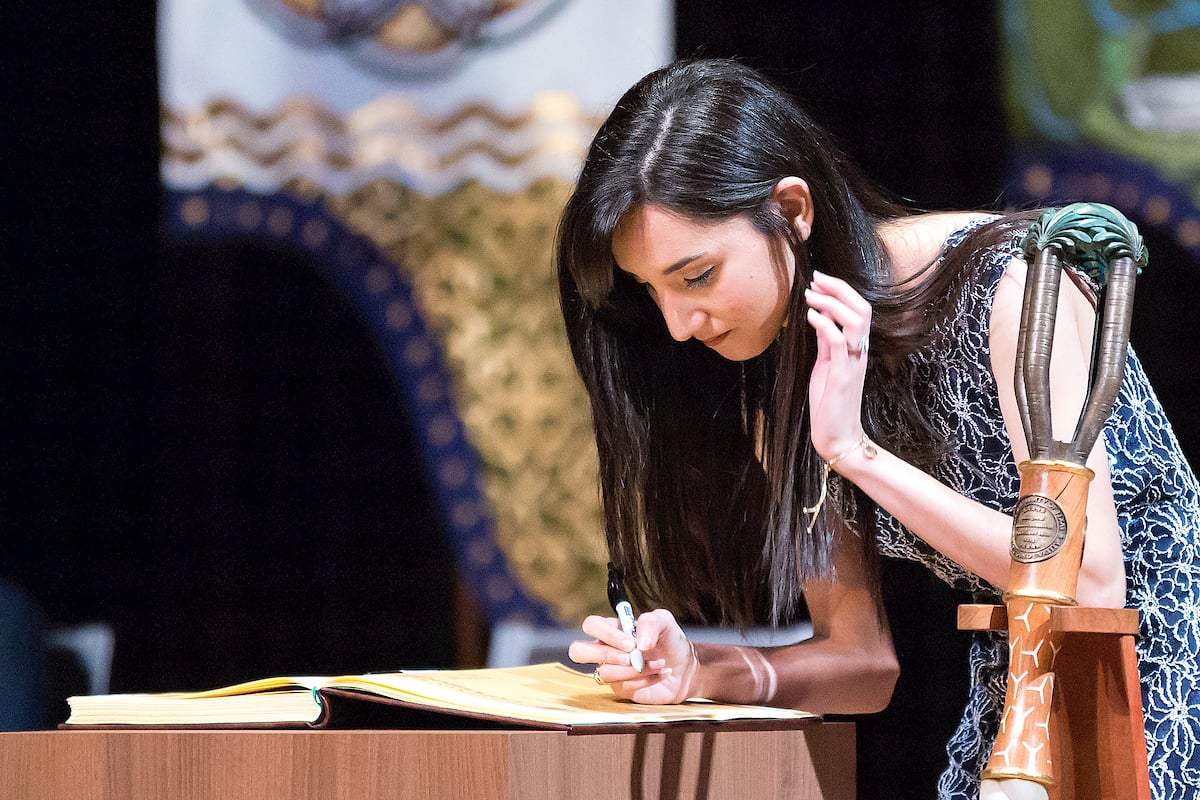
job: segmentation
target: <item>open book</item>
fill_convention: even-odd
[[[806,712],[768,707],[714,703],[701,700],[666,706],[641,705],[616,698],[608,687],[598,685],[592,678],[556,662],[522,667],[463,670],[412,671],[332,677],[291,677],[269,678],[203,692],[80,696],[69,698],[71,713],[63,727],[325,727],[340,707],[358,701],[394,705],[518,726],[600,732],[623,726],[754,720],[764,727],[794,727],[816,716]]]

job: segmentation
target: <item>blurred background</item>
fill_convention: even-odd
[[[604,604],[603,550],[587,411],[562,338],[549,256],[555,221],[589,137],[624,88],[673,56],[737,56],[794,91],[877,183],[916,209],[1000,208],[1085,199],[1112,203],[1141,224],[1152,262],[1138,286],[1133,341],[1191,459],[1200,451],[1195,280],[1200,262],[1200,2],[1014,0],[808,3],[794,0],[499,0],[495,3],[283,0],[167,0],[102,5],[49,2],[0,12],[7,35],[2,163],[3,355],[0,388],[0,580],[28,602],[52,636],[98,621],[114,646],[104,681],[113,692],[203,688],[261,676],[483,665],[497,624],[569,627]],[[890,565],[884,585],[906,672],[891,715],[925,714],[938,741],[960,707],[967,637],[954,631],[955,596],[902,566]],[[80,690],[79,665],[51,656],[48,721],[61,721],[64,692]]]

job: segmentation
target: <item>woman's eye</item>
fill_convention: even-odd
[[[707,285],[710,282],[715,268],[711,267],[701,274],[693,278],[685,278],[685,284],[689,287],[699,287]]]

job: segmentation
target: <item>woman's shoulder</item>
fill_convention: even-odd
[[[982,211],[963,211],[959,212],[937,212],[908,216],[889,221],[880,225],[878,231],[891,257],[895,281],[902,282],[919,272],[940,256],[952,234],[969,226],[996,218],[995,214]]]

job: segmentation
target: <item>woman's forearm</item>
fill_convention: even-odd
[[[870,458],[861,447],[837,463],[837,472],[864,491],[884,509],[931,546],[966,569],[1002,590],[1007,584],[1010,559],[1009,548],[1012,521],[1010,516],[989,508],[958,493],[909,463],[876,445]]]
[[[837,471],[854,483],[910,530],[944,555],[1001,590],[1007,588],[1011,561],[1010,548],[1012,517],[964,496],[886,450],[877,446],[871,458],[860,448],[837,464]],[[1118,535],[1110,512],[1100,524],[1088,535],[1076,598],[1084,605],[1121,606],[1124,600],[1124,573]],[[1095,505],[1111,504],[1110,493],[1097,498]]]
[[[813,628],[813,637],[792,645],[768,648],[728,646],[693,645],[700,665],[690,687],[689,695],[730,702],[753,703],[799,708],[818,713],[868,713],[882,710],[890,700],[899,671],[885,611],[880,606],[877,588],[869,578],[859,540],[851,532],[839,531],[835,539],[834,556],[835,578],[810,581],[804,590]]]
[[[852,650],[839,647],[830,641],[814,639],[783,647],[763,648],[743,646],[695,645],[700,666],[694,686],[696,696],[724,702],[759,704],[802,709],[816,713],[856,714],[877,712],[885,708],[890,700],[899,670],[894,654],[889,647]]]

